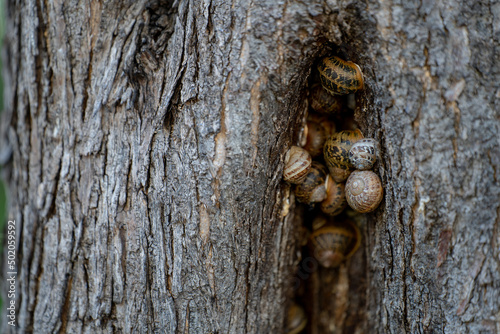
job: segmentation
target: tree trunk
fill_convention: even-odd
[[[5,52],[5,108],[0,126],[1,150],[14,152],[2,171],[11,191],[10,220],[16,223],[17,268],[15,300],[15,327],[8,325],[9,286],[4,279],[3,333],[132,333],[282,333],[286,309],[293,297],[303,303],[309,316],[308,333],[500,333],[500,187],[497,174],[500,164],[498,97],[500,93],[499,27],[500,5],[470,0],[459,4],[454,2],[319,1],[307,4],[299,1],[181,1],[8,2]],[[339,269],[305,268],[300,258],[308,258],[301,246],[303,208],[295,205],[290,186],[282,181],[283,157],[289,146],[296,144],[307,108],[307,91],[318,57],[334,52],[360,64],[365,77],[365,90],[356,95],[355,121],[364,134],[380,141],[382,158],[375,168],[384,185],[385,198],[377,211],[357,219],[363,235],[362,248]]]

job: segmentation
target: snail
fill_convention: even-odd
[[[307,318],[303,308],[299,305],[297,303],[293,302],[290,306],[287,313],[286,322],[286,327],[285,334],[297,334],[301,332],[305,327],[307,323]]]
[[[363,88],[364,84],[363,75],[359,66],[351,61],[347,61],[335,56],[328,56],[320,60],[318,68],[322,85],[331,95],[344,95],[353,93]]]
[[[338,183],[332,179],[329,179],[327,186],[327,196],[325,200],[321,202],[320,206],[322,211],[326,214],[331,216],[335,216],[339,214],[344,210],[347,205],[344,188],[345,188],[343,183]]]
[[[307,129],[306,142],[303,148],[309,152],[312,157],[315,157],[321,154],[323,150],[323,147],[327,137],[326,131],[324,127],[318,123],[312,121],[308,121],[306,125]]]
[[[309,153],[304,149],[297,146],[292,146],[286,154],[285,159],[285,165],[283,173],[284,180],[290,183],[295,184],[299,184],[304,181],[305,178],[311,167],[312,159]]]
[[[312,204],[316,202],[322,202],[326,197],[326,188],[329,177],[327,177],[328,173],[326,168],[321,164],[317,162],[313,161],[309,172],[306,177],[302,183],[297,185],[294,192],[296,197],[298,201],[307,204]]]
[[[361,236],[360,232],[356,225],[350,221],[345,221],[341,224],[337,223],[329,223],[318,229],[312,233],[309,239],[309,244],[313,255],[322,267],[329,268],[338,267],[343,261],[353,255],[358,248],[359,248]]]
[[[343,108],[344,102],[342,97],[337,95],[333,95],[326,91],[321,84],[315,84],[310,88],[309,102],[312,109],[320,113],[326,114],[330,114],[337,113],[341,112]]]
[[[345,181],[349,176],[352,171],[352,169],[346,169],[335,167],[329,167],[329,174],[334,181],[340,183]]]
[[[372,168],[376,160],[377,151],[377,143],[374,139],[370,138],[364,138],[354,143],[349,151],[349,159],[354,168],[358,170],[367,170]]]
[[[349,161],[349,150],[353,144],[363,138],[363,136],[360,130],[356,129],[357,130],[347,130],[336,133],[327,139],[324,146],[324,159],[332,177],[337,182],[343,182],[349,175],[352,169],[352,165]]]
[[[383,190],[380,178],[373,171],[354,171],[347,180],[345,188],[346,198],[350,207],[358,212],[363,213],[371,212],[375,210],[381,202],[383,195]]]
[[[320,114],[316,113],[309,113],[307,119],[308,122],[311,121],[318,123],[325,129],[327,137],[328,137],[335,133],[336,129],[336,125],[334,121],[331,120],[325,115]]]

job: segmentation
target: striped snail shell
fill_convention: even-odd
[[[324,158],[327,166],[330,171],[330,173],[336,182],[343,182],[349,175],[352,169],[352,166],[349,160],[349,151],[354,143],[363,138],[363,136],[360,130],[356,129],[357,130],[348,130],[337,132],[327,139],[324,146]]]
[[[339,214],[344,210],[347,205],[344,188],[345,188],[343,183],[338,183],[332,179],[329,179],[327,186],[327,196],[325,200],[321,202],[321,210],[326,214],[331,216],[335,216]]]
[[[377,150],[377,143],[374,139],[370,138],[365,138],[360,140],[353,144],[349,152],[349,159],[354,168],[358,170],[367,170],[372,168],[376,160]]]
[[[331,94],[323,88],[321,84],[315,84],[310,88],[309,103],[312,109],[320,113],[327,114],[332,114],[341,112],[344,104],[343,97],[336,95]]]
[[[383,189],[380,178],[373,171],[354,171],[347,180],[345,188],[347,202],[351,208],[358,212],[363,213],[371,212],[375,210],[381,202],[383,195]]]
[[[285,181],[294,184],[299,184],[304,181],[305,178],[311,167],[312,159],[309,153],[304,149],[297,146],[292,146],[286,154],[285,159],[285,164],[283,177]]]
[[[359,66],[351,61],[347,61],[335,56],[328,56],[319,61],[318,68],[321,82],[324,88],[332,95],[344,95],[353,93],[363,88],[364,84],[363,75]]]
[[[286,327],[285,334],[297,334],[301,332],[305,327],[307,323],[307,318],[303,308],[299,305],[297,303],[293,302],[288,309],[286,320]]]
[[[326,197],[326,185],[328,173],[327,169],[321,164],[317,162],[313,161],[309,172],[302,183],[297,185],[294,192],[297,200],[302,203],[308,204],[312,204],[316,202],[322,202]]]
[[[312,233],[309,239],[310,243],[310,247],[314,256],[321,266],[328,268],[338,267],[342,262],[353,254],[359,248],[361,236],[360,232],[356,225],[350,221],[346,221],[342,224],[330,223],[318,229]]]
[[[306,142],[303,148],[309,152],[312,157],[315,157],[319,155],[323,152],[323,147],[327,137],[326,129],[320,124],[312,121],[307,121],[307,131]]]

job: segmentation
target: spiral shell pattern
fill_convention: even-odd
[[[350,207],[356,211],[362,213],[372,212],[377,208],[381,201],[383,196],[383,190],[380,178],[372,171],[354,171],[347,180],[345,188],[346,198]]]
[[[324,58],[319,62],[318,67],[321,83],[328,92],[333,95],[344,95],[353,93],[363,88],[364,84],[363,75],[359,66],[351,61],[347,61],[335,56],[329,56]]]
[[[311,167],[312,159],[309,153],[304,149],[297,146],[292,146],[286,154],[285,159],[284,175],[283,176],[284,180],[290,183],[295,184],[299,184],[304,181],[305,178]]]
[[[377,143],[374,139],[370,138],[364,138],[353,144],[349,152],[349,159],[354,168],[358,170],[367,170],[372,168],[376,160],[377,150]]]

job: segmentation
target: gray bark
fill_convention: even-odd
[[[2,170],[11,190],[10,217],[18,227],[17,328],[3,323],[2,332],[69,333],[153,332],[180,333],[269,333],[282,331],[286,307],[296,292],[293,286],[300,250],[301,221],[288,185],[281,180],[284,153],[297,139],[306,109],[305,97],[311,70],[317,58],[333,51],[342,53],[364,69],[366,89],[357,95],[356,122],[364,134],[380,140],[383,160],[375,167],[386,189],[380,209],[359,219],[364,244],[351,260],[337,270],[318,269],[307,274],[305,304],[310,317],[308,333],[500,333],[500,187],[497,174],[500,162],[498,98],[500,94],[499,27],[500,6],[492,1],[436,2],[263,1],[188,1],[8,2],[5,47],[5,107],[0,125],[1,150],[14,152]]]

